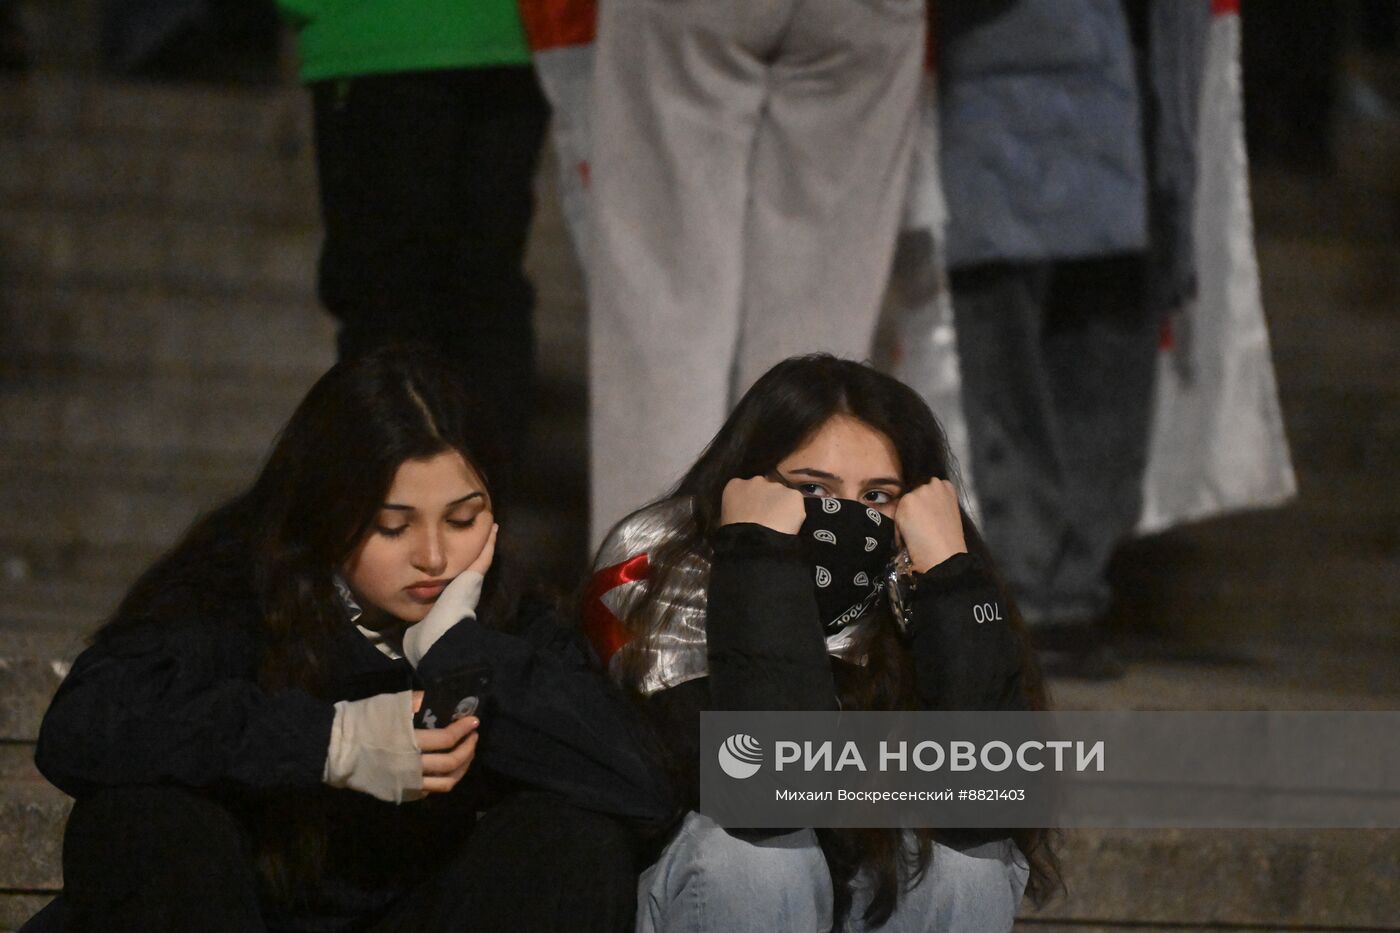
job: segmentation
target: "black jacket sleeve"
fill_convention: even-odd
[[[43,720],[36,753],[36,765],[53,784],[74,797],[105,786],[160,783],[253,790],[314,786],[321,783],[335,707],[300,690],[266,692],[253,681],[255,667],[252,640],[235,626],[151,621],[130,624],[105,636],[81,654],[57,692]]]
[[[831,662],[818,617],[813,586],[797,550],[796,538],[756,525],[730,525],[717,533],[708,600],[709,675],[662,691],[646,699],[647,714],[659,739],[664,743],[678,797],[685,807],[698,805],[699,715],[706,709],[808,710],[837,708]],[[917,577],[907,640],[915,668],[916,688],[925,709],[1026,709],[1020,676],[1021,644],[1011,627],[994,581],[977,558],[960,553]]]
[[[932,710],[1018,710],[1027,708],[1020,671],[1023,649],[995,583],[979,559],[967,553],[956,554],[915,578],[912,617],[906,634],[914,662],[916,688],[924,708]]]
[[[664,749],[670,776],[681,805],[688,810],[698,808],[699,714],[705,710],[835,710],[835,687],[812,584],[798,550],[797,538],[753,523],[723,526],[716,535],[707,604],[708,675],[655,693],[644,702],[647,716]]]
[[[699,805],[700,716],[703,711],[716,708],[711,701],[710,677],[701,677],[658,692],[646,699],[643,708],[663,757],[663,763],[670,780],[681,811],[697,810]]]
[[[811,579],[799,552],[797,536],[784,534],[758,524],[724,525],[715,535],[706,622],[711,697],[715,710],[835,710],[835,689]]]
[[[675,805],[663,770],[647,750],[640,713],[600,671],[585,641],[546,610],[525,611],[511,633],[489,627],[474,619],[464,619],[443,635],[421,660],[417,674],[426,681],[459,667],[485,663],[493,672],[490,698],[482,713],[476,764],[510,779],[555,792],[581,807],[632,819],[644,830],[660,828],[672,819]]]

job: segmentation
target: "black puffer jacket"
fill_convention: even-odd
[[[276,817],[315,814],[330,857],[319,911],[352,915],[389,901],[420,876],[425,857],[461,842],[472,829],[475,811],[511,788],[522,785],[555,793],[580,807],[619,817],[645,834],[667,824],[675,812],[665,776],[636,740],[643,725],[630,703],[603,677],[587,644],[540,601],[524,601],[517,617],[500,628],[466,618],[442,637],[414,669],[377,651],[347,619],[343,636],[331,649],[330,688],[320,697],[300,690],[266,691],[255,681],[263,640],[249,548],[234,540],[203,556],[200,570],[143,602],[123,605],[122,617],[79,656],[44,717],[35,760],[46,778],[75,798],[112,786],[171,784],[204,790],[246,818],[253,836],[279,830]],[[336,702],[404,690],[464,664],[486,664],[493,672],[491,704],[484,714],[473,769],[452,793],[398,806],[321,784]]]
[[[715,535],[706,618],[709,675],[655,693],[644,706],[667,747],[679,799],[688,809],[698,808],[699,715],[702,710],[835,710],[840,682],[854,675],[853,665],[828,656],[809,568],[799,548],[799,538],[752,523],[722,526]],[[1017,634],[1004,622],[979,624],[973,606],[1001,600],[994,580],[976,557],[958,553],[916,578],[911,617],[906,634],[920,707],[931,710],[1015,710],[1028,708],[1021,672],[1023,649]]]

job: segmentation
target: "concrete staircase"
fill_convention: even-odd
[[[0,82],[0,930],[14,929],[61,885],[60,839],[68,802],[33,771],[32,745],[44,707],[71,660],[135,576],[200,513],[246,485],[294,405],[334,358],[332,324],[314,303],[314,277],[320,238],[307,102],[301,90],[227,91],[102,83],[52,76]],[[528,263],[540,294],[541,413],[535,475],[524,479],[514,521],[539,570],[572,586],[585,558],[582,361],[584,317],[577,274],[544,170],[536,242]]]
[[[311,382],[333,361],[332,325],[315,305],[313,289],[319,239],[306,103],[301,91],[221,92],[36,79],[0,88],[0,230],[0,511],[35,518],[0,520],[0,557],[7,607],[32,603],[22,591],[32,582],[40,587],[30,615],[48,598],[41,581],[66,578],[121,587],[197,513],[247,483],[275,433]],[[541,337],[547,407],[540,433],[557,438],[559,413],[577,423],[582,319],[577,281],[552,196],[542,192],[538,242],[531,263],[543,305]],[[582,438],[576,427],[562,446],[575,448]]]
[[[331,328],[312,296],[318,237],[306,101],[298,90],[243,92],[125,86],[39,76],[0,85],[0,930],[14,929],[61,885],[60,833],[68,802],[35,773],[30,759],[39,719],[68,662],[137,573],[198,514],[245,484],[296,401],[333,358]],[[1400,154],[1400,138],[1348,147],[1343,182],[1305,183],[1283,177],[1260,179],[1261,252],[1285,403],[1304,491],[1298,504],[1269,514],[1233,517],[1136,543],[1119,562],[1124,638],[1135,663],[1128,678],[1112,685],[1055,684],[1062,706],[1084,708],[1394,708],[1400,700],[1400,500],[1384,467],[1400,460],[1400,382],[1395,381],[1398,179],[1378,174],[1379,160]],[[1064,855],[1070,895],[1025,916],[1024,927],[1037,930],[1400,929],[1400,836],[1391,832],[1101,832],[1070,833]],[[584,311],[581,290],[546,168],[541,172],[539,217],[528,263],[540,292],[541,411],[515,517],[541,572],[570,584],[585,562]]]
[[[266,97],[150,88],[114,88],[73,80],[39,78],[0,87],[0,411],[0,738],[0,929],[15,929],[61,885],[61,827],[69,802],[39,777],[31,761],[39,714],[86,634],[105,616],[135,574],[197,515],[247,481],[273,433],[307,386],[332,359],[329,329],[314,308],[311,290],[316,248],[314,174],[307,163],[305,122],[295,93]]]

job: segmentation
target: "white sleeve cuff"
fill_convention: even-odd
[[[326,784],[356,790],[391,803],[399,803],[423,797],[423,777],[420,751],[416,743],[413,727],[412,691],[382,694],[360,700],[337,702],[323,779]]]
[[[479,601],[484,580],[482,575],[474,571],[465,571],[452,581],[439,597],[433,608],[423,620],[405,630],[403,638],[403,653],[413,667],[417,667],[421,660],[443,635],[464,618],[475,618],[475,609]]]

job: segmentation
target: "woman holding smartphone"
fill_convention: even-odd
[[[1007,710],[1044,708],[1045,696],[1013,603],[994,573],[992,558],[958,501],[946,440],[929,408],[910,388],[861,364],[822,355],[787,359],[759,378],[670,497],[635,514],[616,526],[599,553],[587,620],[591,637],[622,683],[637,693],[667,748],[677,795],[690,809],[641,881],[637,931],[689,929],[694,922],[733,933],[779,929],[1010,930],[1023,891],[1042,899],[1056,884],[1055,861],[1040,831],[1006,833],[864,830],[729,833],[696,811],[701,710]],[[973,607],[988,604],[1000,609],[978,616]]]
[[[513,587],[496,544],[510,526],[470,438],[474,421],[452,375],[424,354],[391,349],[338,365],[319,380],[292,416],[251,490],[197,522],[180,543],[140,578],[74,665],[45,716],[35,760],[46,777],[76,799],[64,842],[65,893],[43,917],[51,928],[88,931],[409,930],[614,930],[629,925],[634,908],[634,839],[667,819],[672,810],[665,782],[638,747],[631,709],[599,673],[586,647],[543,602]],[[453,719],[454,696],[415,729],[415,708],[451,685],[482,693],[476,713]]]

